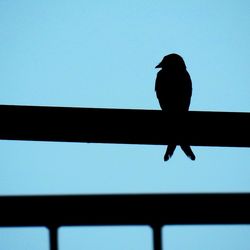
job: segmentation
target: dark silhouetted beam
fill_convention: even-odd
[[[45,226],[51,229],[63,226],[86,225],[150,225],[153,229],[157,229],[156,234],[160,234],[160,226],[165,225],[229,224],[250,224],[250,193],[237,194],[164,194],[124,195],[96,195],[62,196],[0,196],[0,226]],[[160,244],[160,241],[155,244]]]
[[[0,130],[0,139],[13,140],[56,141],[75,142],[110,143],[137,144],[148,144],[163,145],[171,143],[201,146],[219,146],[250,147],[250,113],[216,112],[199,112],[193,111],[183,115],[174,115],[158,110],[145,110],[82,108],[50,107],[30,106],[22,106],[0,105],[0,115],[1,119]]]

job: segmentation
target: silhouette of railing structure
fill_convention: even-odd
[[[250,147],[250,113],[222,112],[203,112],[191,111],[186,114],[170,114],[166,112],[158,110],[112,109],[88,108],[43,107],[35,106],[26,106],[0,105],[0,115],[1,119],[0,128],[0,139],[15,140],[51,141],[72,142],[109,143],[138,144],[165,145],[171,143],[182,144],[186,144],[197,146]]]
[[[154,250],[162,250],[162,227],[165,225],[197,225],[220,224],[250,224],[250,194],[246,193],[234,194],[156,194],[112,195],[44,196],[5,196],[0,197],[1,216],[0,223],[0,227],[37,226],[44,226],[48,228],[50,232],[50,250],[58,250],[58,239],[57,232],[59,227],[66,226],[79,226],[136,225],[148,225],[152,227],[153,233]]]
[[[139,144],[165,145],[170,143],[179,144],[187,144],[197,146],[250,147],[250,113],[216,112],[189,112],[181,115],[153,110],[98,109],[87,108],[40,107],[28,106],[0,105],[0,140],[20,140],[43,141],[112,143]],[[222,194],[189,194],[113,195],[53,196],[0,196],[1,217],[0,222],[0,227],[33,226],[44,226],[48,228],[50,233],[50,250],[58,250],[58,228],[62,226],[87,225],[148,225],[152,227],[153,233],[154,250],[162,250],[162,226],[167,225],[230,224],[250,224],[250,193],[226,193]]]

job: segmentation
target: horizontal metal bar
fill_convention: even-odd
[[[243,193],[233,194],[230,193],[226,194],[156,194],[124,195],[101,195],[35,196],[0,196],[0,226],[44,226],[51,228],[62,226],[93,225],[149,225],[153,227],[160,225],[214,224],[250,224],[250,193]]]
[[[22,106],[0,105],[0,115],[1,119],[0,128],[0,139],[9,140],[55,141],[76,142],[111,143],[138,144],[148,144],[163,145],[171,143],[180,144],[187,144],[201,146],[221,146],[250,147],[250,113],[214,112],[203,112],[191,111],[184,114],[170,114],[166,112],[155,110],[104,109],[94,108],[76,108],[56,107]]]

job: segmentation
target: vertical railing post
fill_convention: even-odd
[[[151,228],[152,226],[153,234],[153,249],[156,250],[163,250],[162,243],[162,225],[152,225]]]
[[[50,226],[48,227],[49,231],[49,238],[50,246],[50,250],[59,250],[58,247],[58,226]]]

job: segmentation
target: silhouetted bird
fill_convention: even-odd
[[[154,68],[161,68],[157,75],[155,86],[155,89],[158,100],[162,110],[170,112],[187,112],[189,108],[190,103],[192,94],[192,82],[189,73],[187,72],[185,63],[182,57],[177,54],[169,54],[163,58],[163,60]],[[195,160],[195,156],[191,149],[190,145],[180,145],[180,146],[184,152],[191,160]],[[164,156],[164,161],[169,160],[173,154],[176,147],[176,145],[169,144],[167,148],[166,152]]]

